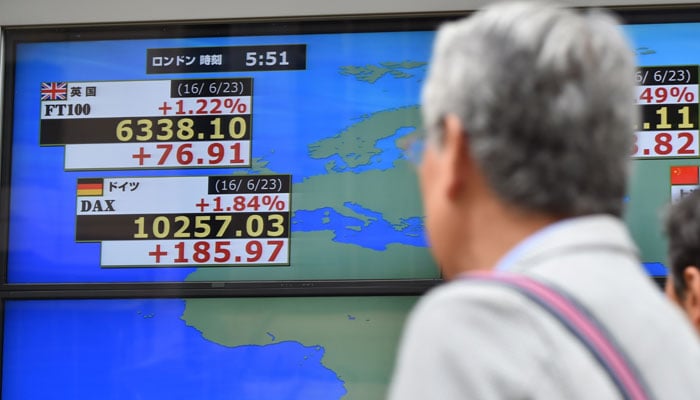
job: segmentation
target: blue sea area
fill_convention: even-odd
[[[686,65],[697,65],[700,52],[700,43],[697,39],[700,28],[700,23],[662,23],[658,24],[633,24],[623,26],[624,30],[637,50],[637,62],[639,66]]]
[[[214,343],[204,338],[199,331],[186,325],[181,318],[186,302],[180,299],[160,299],[140,300],[112,299],[108,300],[70,300],[8,301],[6,305],[2,400],[62,399],[81,400],[108,399],[189,400],[194,399],[221,400],[225,399],[256,400],[339,399],[347,393],[343,383],[335,372],[322,365],[325,349],[317,345],[308,346],[292,341],[274,343],[262,346],[246,345],[231,348]]]
[[[422,218],[418,217],[403,219],[401,225],[393,225],[383,217],[382,213],[368,209],[352,202],[347,202],[343,204],[347,210],[337,210],[330,207],[326,207],[313,210],[296,210],[292,219],[293,231],[309,232],[327,230],[334,232],[335,236],[333,240],[340,243],[352,244],[379,251],[385,250],[388,244],[401,244],[415,246],[427,247],[427,241],[424,234]],[[359,216],[349,216],[345,214],[358,214]]]
[[[653,277],[662,277],[666,276],[668,272],[666,267],[663,263],[655,262],[644,262],[643,265],[648,274]]]

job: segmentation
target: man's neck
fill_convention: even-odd
[[[460,256],[458,269],[462,272],[477,270],[491,270],[507,253],[521,242],[539,230],[563,218],[547,214],[530,212],[526,212],[497,201],[483,203],[465,214],[467,224],[464,228],[468,230],[469,244],[465,248],[466,255]]]

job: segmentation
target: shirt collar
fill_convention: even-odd
[[[521,241],[514,247],[509,250],[496,264],[493,270],[499,272],[509,271],[516,262],[517,260],[521,259],[528,250],[536,246],[547,237],[550,236],[563,229],[574,222],[575,218],[570,218],[557,221],[539,229]]]

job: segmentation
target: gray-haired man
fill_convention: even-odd
[[[635,116],[633,75],[635,70],[633,54],[614,20],[600,12],[583,15],[564,9],[536,3],[501,3],[440,29],[423,92],[423,115],[428,137],[419,173],[426,215],[426,226],[434,256],[449,282],[423,297],[407,322],[390,391],[391,399],[612,399],[621,397],[609,374],[588,350],[550,314],[511,288],[461,279],[463,274],[478,269],[525,276],[560,289],[578,301],[600,321],[627,356],[651,399],[700,399],[700,348],[692,329],[645,274],[639,262],[636,249],[621,219]]]

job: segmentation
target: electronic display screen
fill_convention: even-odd
[[[429,56],[432,31],[397,31],[379,32],[243,35],[91,40],[50,34],[46,40],[23,40],[21,31],[9,36],[13,53],[8,57],[12,91],[5,103],[12,130],[5,135],[9,217],[7,283],[149,282],[358,279],[437,279],[440,275],[427,248],[415,168],[407,159],[406,148],[420,126],[419,92]]]
[[[406,315],[416,300],[415,296],[363,296],[359,297],[307,297],[163,299],[43,300],[9,300],[5,302],[2,399],[6,400],[59,399],[251,399],[384,399],[392,369],[399,336]]]
[[[661,227],[661,217],[664,209],[672,201],[693,190],[697,189],[700,139],[698,135],[698,65],[700,61],[700,23],[669,23],[626,25],[625,29],[635,47],[639,69],[635,77],[638,84],[636,102],[640,107],[640,122],[636,128],[633,152],[633,172],[628,196],[625,220],[641,252],[641,258],[650,274],[654,276],[665,276],[667,243]]]
[[[409,17],[383,25],[377,22],[331,23],[319,28],[303,22],[201,27],[181,27],[145,34],[142,26],[6,30],[5,35],[1,202],[3,226],[0,243],[4,252],[2,399],[93,398],[384,399],[402,323],[417,297],[413,296],[234,297],[237,293],[224,291],[212,297],[189,296],[191,286],[183,285],[183,298],[163,298],[157,288],[145,298],[84,299],[97,283],[125,284],[132,290],[147,293],[139,283],[256,281],[431,280],[441,277],[428,249],[416,175],[408,149],[420,127],[419,96],[434,38],[434,23],[422,25]],[[642,261],[650,276],[665,276],[666,242],[661,230],[660,213],[668,203],[700,187],[698,113],[700,46],[700,23],[625,24],[640,67],[635,77],[641,117],[632,154],[633,173],[626,202],[625,220],[640,249]],[[21,291],[36,284],[54,284],[35,299]]]
[[[5,137],[5,166],[10,172],[3,183],[8,190],[7,281],[13,283],[149,282],[350,279],[431,279],[440,277],[428,251],[415,171],[405,150],[420,126],[419,95],[434,37],[432,29],[375,32],[242,35],[88,40],[89,34],[73,40],[23,40],[21,31],[14,35],[8,64],[11,92],[4,108],[12,130]],[[698,62],[697,23],[626,25],[625,29],[636,49],[639,66],[637,99],[642,117],[635,136],[634,166],[625,219],[642,252],[642,260],[652,276],[664,276],[665,244],[658,214],[670,200],[698,186]]]

